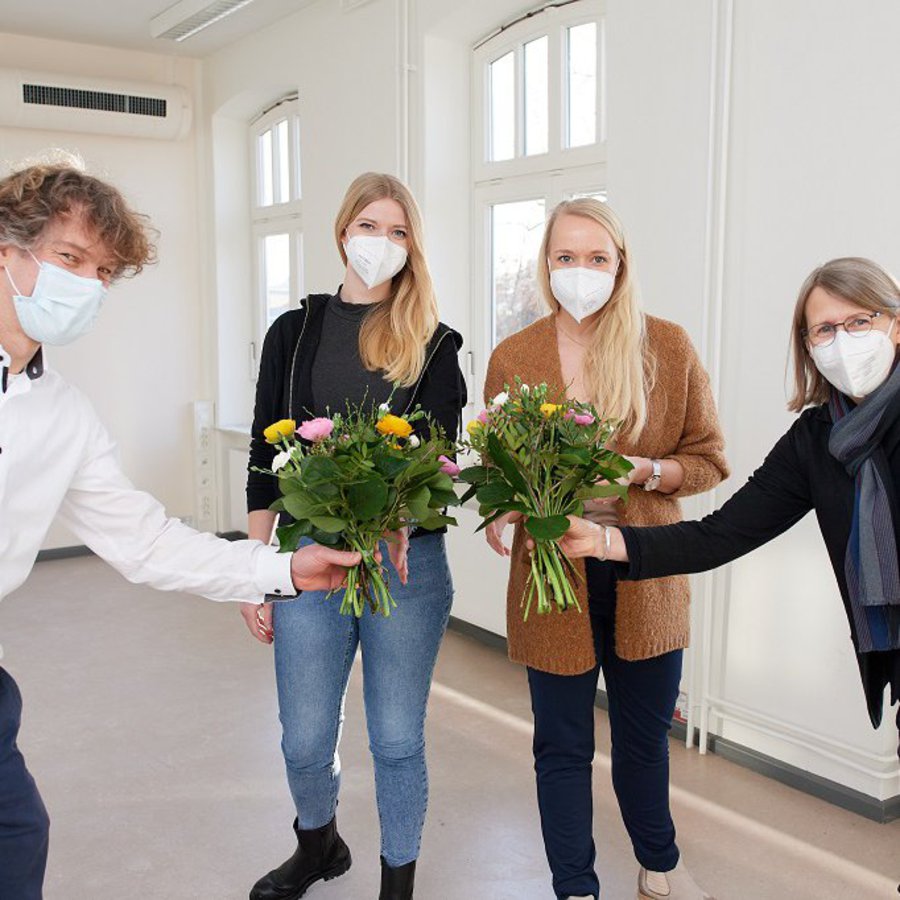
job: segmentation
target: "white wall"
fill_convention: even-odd
[[[118,439],[124,468],[139,485],[155,493],[176,516],[193,516],[192,420],[190,402],[209,393],[209,366],[205,364],[198,242],[198,212],[195,145],[192,136],[180,142],[8,128],[0,128],[0,161],[9,166],[56,146],[78,152],[85,158],[89,171],[118,185],[136,209],[148,214],[159,231],[159,262],[133,281],[125,281],[113,287],[95,331],[70,347],[47,349],[46,360],[90,395],[100,415]],[[193,93],[198,70],[192,61],[0,33],[0,57],[5,67],[65,74],[183,85]],[[45,546],[66,546],[76,541],[61,529],[52,531]]]
[[[721,341],[714,343],[708,326],[719,296],[701,302],[711,260],[704,249],[710,193],[707,177],[713,12],[726,10],[726,2],[694,5],[608,0],[610,129],[609,160],[610,199],[624,216],[639,254],[646,307],[687,325],[720,387],[720,409],[734,475],[716,494],[724,501],[746,478],[794,418],[785,411],[785,365],[790,316],[800,282],[815,265],[837,255],[865,254],[900,272],[894,211],[900,202],[894,150],[900,142],[900,121],[890,86],[900,82],[900,62],[893,48],[900,10],[877,1],[848,6],[835,0],[782,3],[735,0],[725,199]],[[840,600],[815,522],[809,518],[777,541],[732,566],[713,581],[712,642],[704,649],[701,629],[694,629],[694,651],[711,674],[711,694],[721,715],[713,716],[713,730],[742,744],[881,799],[900,793],[893,714],[877,733],[870,728]]]
[[[889,87],[900,82],[900,64],[891,46],[900,11],[872,0],[849,10],[836,0],[783,2],[735,0],[733,43],[723,41],[724,0],[700,4],[607,0],[609,136],[608,183],[610,200],[623,216],[638,263],[646,308],[687,326],[716,383],[734,476],[714,496],[689,504],[689,512],[728,498],[793,419],[784,411],[784,364],[790,311],[799,282],[813,265],[836,254],[865,253],[900,271],[892,218],[900,197],[891,151],[900,144],[900,121]],[[233,366],[244,367],[250,330],[243,304],[250,286],[248,246],[237,227],[249,186],[233,168],[245,151],[236,146],[254,109],[288,89],[298,89],[302,107],[306,290],[329,290],[341,273],[331,234],[333,215],[348,180],[366,168],[396,171],[405,157],[399,102],[400,3],[377,0],[349,14],[324,1],[215,55],[204,67],[206,170],[213,172],[204,219],[220,242],[210,266],[218,275],[220,421],[247,421],[253,388]],[[694,638],[685,682],[694,685],[694,703],[713,701],[712,730],[752,748],[880,799],[900,793],[893,728],[869,728],[839,598],[812,520],[722,573],[696,579]],[[409,177],[423,207],[442,316],[471,338],[474,323],[470,183],[470,63],[472,43],[530,4],[420,1],[412,9]],[[449,543],[456,587],[455,615],[503,635],[505,567],[473,533],[475,515],[465,509]],[[223,439],[224,482],[239,494],[245,436]],[[227,525],[240,528],[244,513],[239,495],[226,504]],[[710,104],[724,88],[725,106]]]

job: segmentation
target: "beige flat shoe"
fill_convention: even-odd
[[[638,900],[716,900],[712,896],[701,889],[694,880],[680,859],[675,868],[668,872],[654,872],[641,867],[638,879]]]

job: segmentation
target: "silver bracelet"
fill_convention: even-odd
[[[597,557],[600,561],[606,561],[610,555],[611,547],[611,531],[609,525],[601,525],[600,528],[602,529],[604,537],[602,554]]]

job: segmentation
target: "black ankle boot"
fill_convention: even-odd
[[[415,860],[405,865],[396,868],[388,865],[382,856],[381,861],[381,886],[379,900],[412,900],[416,865]]]
[[[293,825],[299,845],[292,856],[277,868],[271,871],[255,884],[249,895],[250,900],[299,900],[311,885],[320,880],[329,880],[343,874],[350,868],[351,860],[349,849],[337,832],[335,817],[327,825],[309,830],[300,830],[296,818]]]

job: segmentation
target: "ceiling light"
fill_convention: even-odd
[[[253,0],[196,0],[182,0],[150,20],[150,33],[155,38],[168,39],[179,42],[187,39],[209,26],[253,2]]]

